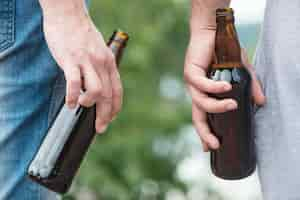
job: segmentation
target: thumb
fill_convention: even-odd
[[[264,94],[260,83],[256,75],[254,68],[251,63],[250,63],[246,52],[245,49],[242,49],[242,61],[245,66],[248,70],[251,76],[252,80],[252,85],[251,87],[253,99],[255,104],[261,106],[265,104],[266,100],[266,98]]]

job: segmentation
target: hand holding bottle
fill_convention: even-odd
[[[95,129],[96,107],[87,108],[79,105],[76,109],[69,109],[67,105],[63,104],[57,114],[54,121],[51,124],[44,139],[29,166],[28,171],[29,177],[34,181],[58,193],[66,193],[71,185],[74,177],[83,160],[84,157],[96,134]],[[127,33],[120,31],[115,31],[107,44],[109,48],[113,53],[117,64],[119,64],[121,58],[129,37]]]
[[[207,72],[212,61],[215,45],[215,36],[216,32],[214,28],[216,26],[215,21],[215,12],[199,12],[204,9],[203,7],[199,8],[198,4],[208,5],[205,0],[193,0],[192,3],[191,30],[190,42],[187,50],[184,71],[184,77],[189,91],[192,97],[192,112],[193,122],[202,142],[204,151],[208,151],[210,149],[219,149],[219,142],[210,129],[207,122],[207,113],[221,113],[236,109],[238,107],[237,102],[232,99],[228,99],[218,100],[207,95],[209,94],[218,94],[230,91],[232,89],[232,85],[223,81],[215,81],[207,78]],[[265,98],[255,73],[254,69],[248,61],[245,51],[242,51],[242,57],[243,63],[250,73],[252,77],[252,93],[254,101],[257,105],[263,105],[265,102]],[[213,14],[214,16],[200,16],[204,14],[205,15]],[[214,8],[204,8],[213,10]],[[208,19],[205,21],[202,19]]]
[[[92,106],[96,104],[96,130],[101,133],[105,131],[107,126],[121,109],[123,92],[120,78],[114,57],[111,51],[106,45],[101,33],[97,29],[88,13],[84,0],[68,0],[64,1],[52,0],[39,0],[43,11],[43,21],[45,37],[50,50],[59,67],[63,70],[65,75],[67,88],[66,93],[66,103],[73,108],[78,104],[87,107]],[[83,89],[85,89],[84,93],[79,92]]]

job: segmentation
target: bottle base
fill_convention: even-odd
[[[249,169],[245,174],[237,176],[229,176],[218,174],[216,171],[212,169],[212,171],[215,176],[224,180],[230,180],[228,181],[232,180],[232,181],[236,180],[240,180],[246,178],[250,176],[255,172],[256,168],[256,166],[253,166],[255,167]]]

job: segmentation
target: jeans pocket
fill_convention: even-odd
[[[0,52],[12,46],[15,40],[15,0],[1,0],[0,3]]]

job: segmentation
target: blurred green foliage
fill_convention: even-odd
[[[121,63],[120,72],[124,86],[124,103],[122,112],[109,128],[106,134],[97,137],[84,162],[77,177],[70,194],[63,198],[67,200],[80,199],[129,200],[156,200],[165,199],[165,193],[171,189],[176,189],[186,193],[187,186],[176,177],[176,168],[185,152],[179,152],[175,156],[166,150],[164,141],[157,145],[155,143],[166,140],[171,142],[176,140],[180,127],[191,122],[190,104],[186,97],[182,77],[185,50],[188,42],[188,20],[189,2],[178,0],[155,0],[151,1],[129,0],[118,1],[114,0],[106,1],[99,1],[93,0],[91,6],[91,13],[96,24],[107,39],[116,27],[128,32],[131,37]],[[207,196],[217,200],[221,199],[218,194],[207,187]],[[162,84],[169,88],[170,94],[165,94]],[[87,196],[81,197],[85,192]]]
[[[169,138],[176,137],[177,130],[185,123],[190,123],[190,106],[183,102],[185,95],[184,91],[176,98],[165,97],[161,92],[161,78],[182,81],[183,61],[188,38],[188,6],[187,2],[170,0],[158,1],[122,0],[124,1],[92,1],[91,13],[96,24],[105,37],[109,38],[114,29],[118,28],[128,32],[131,37],[121,63],[120,72],[124,86],[124,102],[123,109],[117,119],[113,122],[105,135],[97,137],[81,169],[72,192],[73,196],[83,187],[87,187],[96,195],[96,199],[114,200],[145,199],[153,199],[154,194],[156,199],[164,199],[164,193],[173,187],[185,191],[186,186],[175,177],[176,165],[180,158],[173,159],[169,154],[161,155],[154,152],[153,143],[158,137]],[[64,199],[73,199],[70,195]],[[162,144],[159,148],[165,148]]]

